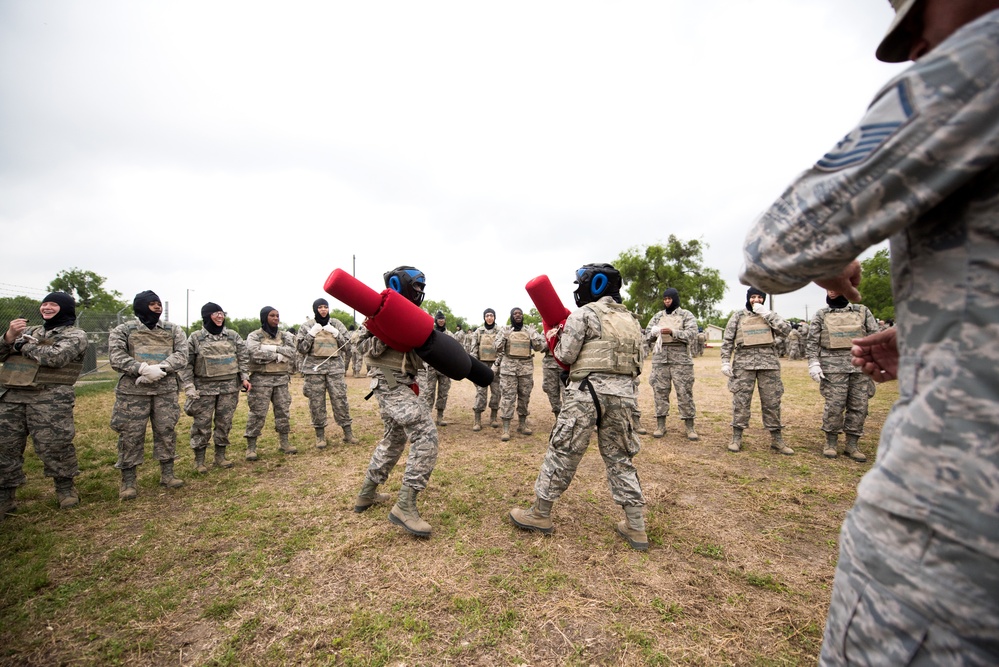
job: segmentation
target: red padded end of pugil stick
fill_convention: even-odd
[[[526,286],[527,291],[542,318],[546,330],[564,321],[572,313],[562,304],[547,275],[541,275],[529,281]]]
[[[382,305],[376,314],[368,319],[371,323],[391,336],[391,341],[379,336],[385,342],[398,351],[407,352],[424,344],[430,336],[435,323],[431,316],[397,292],[387,288],[380,295]],[[377,333],[369,326],[373,333]]]
[[[324,284],[324,291],[330,295],[366,316],[370,317],[377,313],[382,303],[382,296],[343,270],[338,268],[331,273]]]

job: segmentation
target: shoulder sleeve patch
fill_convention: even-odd
[[[905,81],[901,81],[895,86],[887,90],[873,102],[861,123],[816,163],[816,168],[823,171],[836,171],[862,163],[881,147],[916,115],[911,99],[911,95]]]

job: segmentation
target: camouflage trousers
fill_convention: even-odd
[[[147,422],[151,424],[153,437],[153,459],[160,462],[172,462],[176,455],[176,426],[180,416],[180,409],[177,393],[171,393],[150,395],[117,394],[112,413],[110,427],[119,434],[118,443],[118,457],[115,467],[120,469],[135,467],[142,464],[144,457],[144,445]]]
[[[947,539],[920,522],[894,515],[859,501],[848,513],[840,534],[840,552],[820,659],[820,665],[999,665],[999,562],[965,546]]]
[[[432,368],[428,367],[419,373],[418,381],[420,388],[420,396],[426,400],[429,407],[436,407],[437,410],[444,410],[446,407],[452,379]]]
[[[363,356],[359,350],[355,348],[352,352],[352,370],[355,375],[359,375],[361,373]]]
[[[67,396],[54,396],[52,401],[27,403],[12,403],[0,398],[0,488],[12,488],[25,484],[27,479],[23,471],[24,455],[29,432],[32,438],[34,451],[42,462],[45,476],[71,478],[79,474],[78,460],[73,442],[75,431],[73,419],[74,394],[70,391]]]
[[[481,412],[485,410],[487,406],[487,394],[488,396],[488,407],[493,410],[498,410],[500,405],[501,393],[501,386],[500,373],[495,373],[493,382],[487,387],[476,386],[476,395],[473,410],[476,412]]]
[[[347,388],[343,373],[333,373],[329,374],[303,374],[303,395],[308,398],[311,420],[313,428],[325,428],[328,423],[326,396],[329,395],[329,400],[333,413],[335,423],[342,427],[352,425],[347,396]]]
[[[366,477],[377,484],[384,483],[399,460],[408,440],[411,444],[401,484],[421,491],[425,489],[438,457],[438,433],[426,401],[415,394],[409,386],[400,384],[389,390],[377,389],[376,394],[385,430],[382,438],[374,450],[366,473]]]
[[[728,388],[733,396],[733,428],[748,429],[754,385],[758,387],[762,414],[763,426],[770,431],[781,430],[781,400],[784,390],[780,375],[780,370],[752,370],[741,369],[733,371],[733,376],[728,379]]]
[[[597,431],[598,447],[606,468],[607,479],[614,502],[621,506],[643,506],[645,502],[638,475],[632,459],[640,452],[640,443],[632,428],[632,416],[635,405],[635,398],[598,394],[601,410],[601,426],[596,428],[596,409],[587,388],[565,389],[563,407],[557,419],[549,440],[549,445],[535,484],[535,493],[539,498],[555,502],[571,483],[581,460],[588,447],[593,431]]]
[[[229,445],[229,435],[239,399],[239,392],[230,392],[214,395],[203,395],[197,399],[186,399],[183,411],[194,419],[190,431],[190,444],[192,449],[203,449],[207,447],[210,439],[214,436],[214,445],[223,447]]]
[[[670,394],[671,388],[675,387],[676,396],[680,419],[695,419],[696,411],[693,397],[694,375],[694,365],[658,364],[653,363],[649,383],[653,390],[656,418],[669,416],[670,406]]]
[[[247,402],[249,410],[245,432],[245,437],[259,437],[264,425],[269,407],[273,402],[274,422],[275,431],[280,434],[290,432],[290,411],[292,399],[288,383],[275,386],[260,386],[254,383],[247,395]]]
[[[561,368],[555,367],[550,367],[546,365],[542,368],[543,378],[542,388],[548,398],[553,412],[557,414],[561,410],[563,385],[560,379]]]
[[[822,430],[829,433],[845,432],[849,434],[863,435],[864,424],[868,414],[869,392],[871,381],[868,376],[862,373],[831,373],[825,373],[825,378],[820,381],[820,393],[825,400],[823,416]]]
[[[528,417],[530,398],[534,385],[533,375],[521,375],[508,374],[500,376],[501,392],[499,411],[500,418],[506,420],[513,418],[515,406],[517,414],[522,417]]]

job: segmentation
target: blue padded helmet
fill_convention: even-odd
[[[621,302],[620,291],[623,282],[620,274],[612,265],[604,263],[585,265],[576,271],[576,278],[575,282],[578,286],[574,293],[575,302],[578,307],[598,300],[604,296],[610,296],[619,303]]]
[[[424,298],[424,292],[426,281],[424,274],[416,268],[409,266],[401,266],[384,274],[384,278],[386,287],[396,291],[416,305],[420,306]]]

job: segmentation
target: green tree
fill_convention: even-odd
[[[689,309],[700,322],[710,321],[721,315],[713,308],[724,296],[726,285],[718,270],[703,266],[703,251],[709,246],[700,240],[683,241],[671,234],[665,245],[650,245],[643,248],[632,248],[620,254],[614,264],[625,280],[627,296],[623,303],[637,315],[644,327],[654,314],[663,308],[662,293],[668,286],[678,290],[682,307]]]
[[[86,271],[74,267],[59,272],[47,288],[51,291],[60,291],[68,293],[76,299],[78,308],[83,309],[115,312],[130,307],[128,303],[122,300],[121,293],[113,290],[109,291],[104,288],[105,278],[92,271]]]
[[[4,297],[0,298],[0,333],[6,330],[9,322],[23,316],[31,323],[36,324],[40,324],[42,320],[39,310],[42,301],[25,296],[16,296],[12,297]]]
[[[888,249],[881,249],[876,252],[874,256],[861,261],[862,277],[858,288],[862,296],[862,303],[869,308],[877,319],[894,319],[895,313],[891,284],[890,267],[890,257]]]

